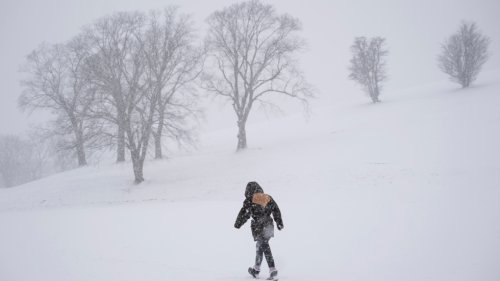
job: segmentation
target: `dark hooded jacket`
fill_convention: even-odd
[[[238,215],[234,227],[239,228],[252,216],[251,226],[252,234],[255,241],[260,240],[267,240],[274,236],[274,224],[271,215],[276,223],[279,230],[283,229],[283,223],[280,210],[277,204],[270,195],[264,193],[263,190],[257,182],[248,182],[245,192],[245,200],[243,201],[243,205]]]

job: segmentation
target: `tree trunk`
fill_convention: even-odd
[[[133,170],[135,179],[134,182],[135,184],[139,184],[144,181],[143,172],[143,165],[144,161],[141,161],[141,159],[138,152],[134,151],[131,151],[131,157],[133,166]]]
[[[77,140],[76,149],[77,150],[78,164],[81,167],[87,165],[86,157],[84,147],[83,141],[81,137],[80,136]]]
[[[379,88],[377,83],[376,82],[371,92],[370,93],[371,98],[373,103],[375,103],[380,102],[379,97],[378,99],[379,95]]]
[[[160,134],[156,134],[154,135],[155,149],[155,159],[163,159],[162,152],[161,135]]]
[[[245,125],[246,127],[246,122],[242,120],[239,120],[238,123],[238,132],[237,139],[238,137],[237,151],[239,151],[247,148],[246,130]]]
[[[125,131],[122,124],[122,121],[119,121],[118,127],[117,140],[117,162],[124,162],[125,160]]]
[[[143,135],[138,138],[137,142],[134,141],[134,136],[130,124],[131,123],[127,124],[126,131],[129,143],[129,149],[131,153],[131,158],[133,166],[134,177],[135,177],[134,183],[139,184],[144,181],[143,170],[144,162],[146,158],[149,142],[152,132],[153,119],[155,103],[154,99],[151,104],[149,109],[150,115],[146,122],[142,124],[144,129]]]
[[[470,83],[470,79],[471,81],[470,76],[469,78],[466,74],[465,77],[462,82],[462,88],[465,88],[469,87]]]
[[[78,166],[81,167],[87,165],[86,157],[85,153],[84,144],[83,134],[82,129],[81,129],[83,125],[77,121],[73,114],[69,114],[69,116],[71,123],[73,132],[75,137],[76,147],[76,151],[78,163]]]
[[[162,153],[162,132],[164,124],[163,114],[161,114],[159,118],[159,122],[157,130],[155,134],[154,133],[155,151],[155,159],[161,159],[163,158]]]

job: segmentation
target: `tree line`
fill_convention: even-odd
[[[449,76],[450,80],[461,85],[462,88],[467,88],[476,79],[488,57],[488,50],[490,39],[480,32],[475,22],[462,22],[458,31],[451,35],[441,46],[441,52],[438,58],[438,65],[441,70]],[[380,102],[379,96],[381,88],[381,84],[386,78],[386,59],[388,52],[385,43],[387,39],[380,37],[367,38],[365,37],[357,37],[351,47],[352,55],[349,68],[350,73],[349,78],[360,84],[374,103]]]
[[[25,77],[22,82],[23,91],[19,98],[19,107],[28,111],[41,110],[50,112],[54,118],[37,133],[37,139],[50,139],[50,151],[65,156],[71,155],[79,166],[87,166],[89,154],[109,148],[115,150],[117,162],[124,162],[128,153],[131,162],[135,184],[144,181],[144,163],[149,154],[158,159],[164,156],[163,147],[166,139],[172,139],[180,143],[193,142],[194,124],[199,116],[200,90],[218,96],[230,104],[235,114],[238,132],[236,150],[244,150],[247,146],[246,123],[255,105],[275,106],[272,95],[281,95],[294,98],[306,104],[314,92],[299,68],[296,56],[304,48],[305,40],[300,36],[301,20],[286,14],[279,14],[272,5],[264,4],[257,0],[252,0],[231,5],[213,13],[207,18],[208,31],[202,44],[196,34],[191,17],[171,7],[146,13],[140,12],[119,12],[103,17],[88,25],[67,42],[55,44],[43,43],[28,55],[23,70]],[[488,38],[481,34],[474,23],[463,23],[459,31],[443,44],[443,52],[439,59],[440,68],[455,81],[466,87],[476,78],[487,57]],[[388,54],[384,38],[357,37],[351,47],[352,55],[349,78],[361,84],[374,103],[380,102],[381,83],[386,79],[385,59]],[[16,141],[2,136],[0,150],[12,150]],[[3,170],[17,170],[4,168],[1,162],[2,179],[11,178]]]
[[[125,161],[125,152],[129,150],[136,184],[143,181],[143,166],[151,139],[154,138],[156,158],[162,158],[161,143],[166,131],[175,137],[182,139],[188,132],[183,118],[195,113],[196,96],[189,89],[189,85],[201,72],[202,50],[193,43],[193,28],[189,17],[179,14],[173,7],[161,11],[154,11],[147,14],[136,12],[122,12],[107,16],[86,27],[78,34],[66,43],[49,45],[43,44],[27,56],[27,62],[24,69],[28,76],[22,82],[24,90],[19,100],[20,108],[32,110],[41,109],[50,110],[56,119],[47,130],[51,134],[60,136],[60,148],[75,152],[79,167],[87,164],[87,151],[107,147],[116,147],[117,162]]]

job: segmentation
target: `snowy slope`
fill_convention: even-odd
[[[241,203],[246,182],[256,180],[274,197],[282,210],[286,228],[270,241],[282,280],[412,280],[500,280],[500,148],[500,71],[484,74],[475,87],[457,91],[452,83],[444,82],[416,88],[384,93],[382,104],[372,105],[357,93],[349,93],[353,97],[334,103],[319,100],[307,122],[300,113],[248,125],[250,149],[242,153],[234,153],[235,137],[234,128],[204,134],[199,151],[191,153],[178,153],[170,159],[146,163],[146,182],[138,186],[131,185],[130,165],[103,164],[56,175],[15,188],[0,190],[0,280],[250,280],[245,269],[254,262],[254,246],[247,224],[239,231],[232,227]]]

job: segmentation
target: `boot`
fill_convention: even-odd
[[[269,280],[278,280],[278,271],[276,270],[274,270],[270,272],[270,276],[266,279]]]
[[[249,274],[253,276],[254,278],[258,278],[258,276],[260,272],[260,271],[255,270],[253,267],[249,267],[248,270]]]

